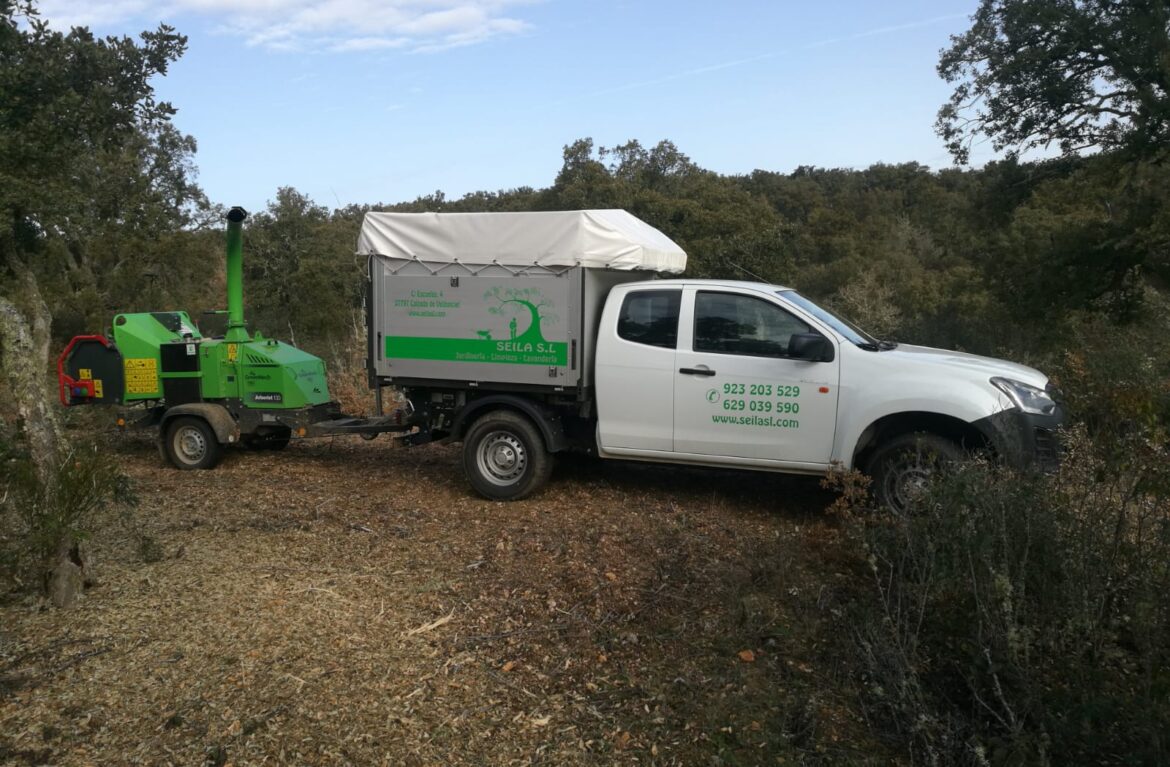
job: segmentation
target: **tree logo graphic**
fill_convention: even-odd
[[[547,341],[543,329],[543,325],[556,323],[560,318],[553,312],[554,305],[535,288],[505,288],[497,286],[485,292],[484,299],[488,306],[488,313],[501,318],[505,322],[507,339],[519,343],[543,344]],[[491,331],[479,331],[487,332],[491,338]]]

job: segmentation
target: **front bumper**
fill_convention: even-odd
[[[1058,404],[1054,412],[1046,415],[1027,414],[1017,409],[1005,410],[976,421],[972,424],[986,436],[1000,458],[1013,468],[1051,471],[1057,468],[1060,458],[1060,432],[1065,420],[1064,408]]]

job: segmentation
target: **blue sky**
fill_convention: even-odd
[[[728,174],[763,169],[788,173],[797,166],[864,167],[876,162],[917,161],[936,168],[951,164],[932,123],[950,88],[934,72],[939,50],[967,27],[978,0],[922,0],[814,2],[541,0],[40,0],[41,13],[59,27],[82,22],[100,34],[135,34],[165,21],[189,37],[189,51],[156,86],[179,110],[175,124],[198,139],[199,182],[214,202],[260,209],[281,186],[294,186],[322,205],[405,201],[440,189],[453,198],[470,191],[550,185],[560,167],[563,145],[585,136],[606,147],[637,139],[647,146],[668,138],[702,167]]]

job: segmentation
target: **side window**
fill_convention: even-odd
[[[772,303],[746,295],[702,291],[696,295],[694,351],[761,356],[782,357],[787,355],[790,337],[794,334],[811,332],[810,326]]]
[[[677,341],[677,332],[681,300],[681,290],[648,290],[631,292],[624,299],[618,321],[618,335],[625,340],[658,347],[675,349]]]

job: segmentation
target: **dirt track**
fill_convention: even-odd
[[[385,440],[300,443],[279,454],[234,452],[212,473],[165,469],[148,438],[127,436],[114,441],[141,498],[129,519],[97,539],[102,581],[71,611],[44,610],[26,601],[0,606],[0,761],[18,764],[736,764],[877,761],[872,735],[849,703],[854,679],[832,659],[846,635],[840,608],[847,590],[860,582],[856,559],[844,554],[839,523],[822,513],[831,497],[811,479],[571,460],[559,465],[550,488],[528,501],[499,505],[472,496],[461,476],[457,447],[398,448]]]

